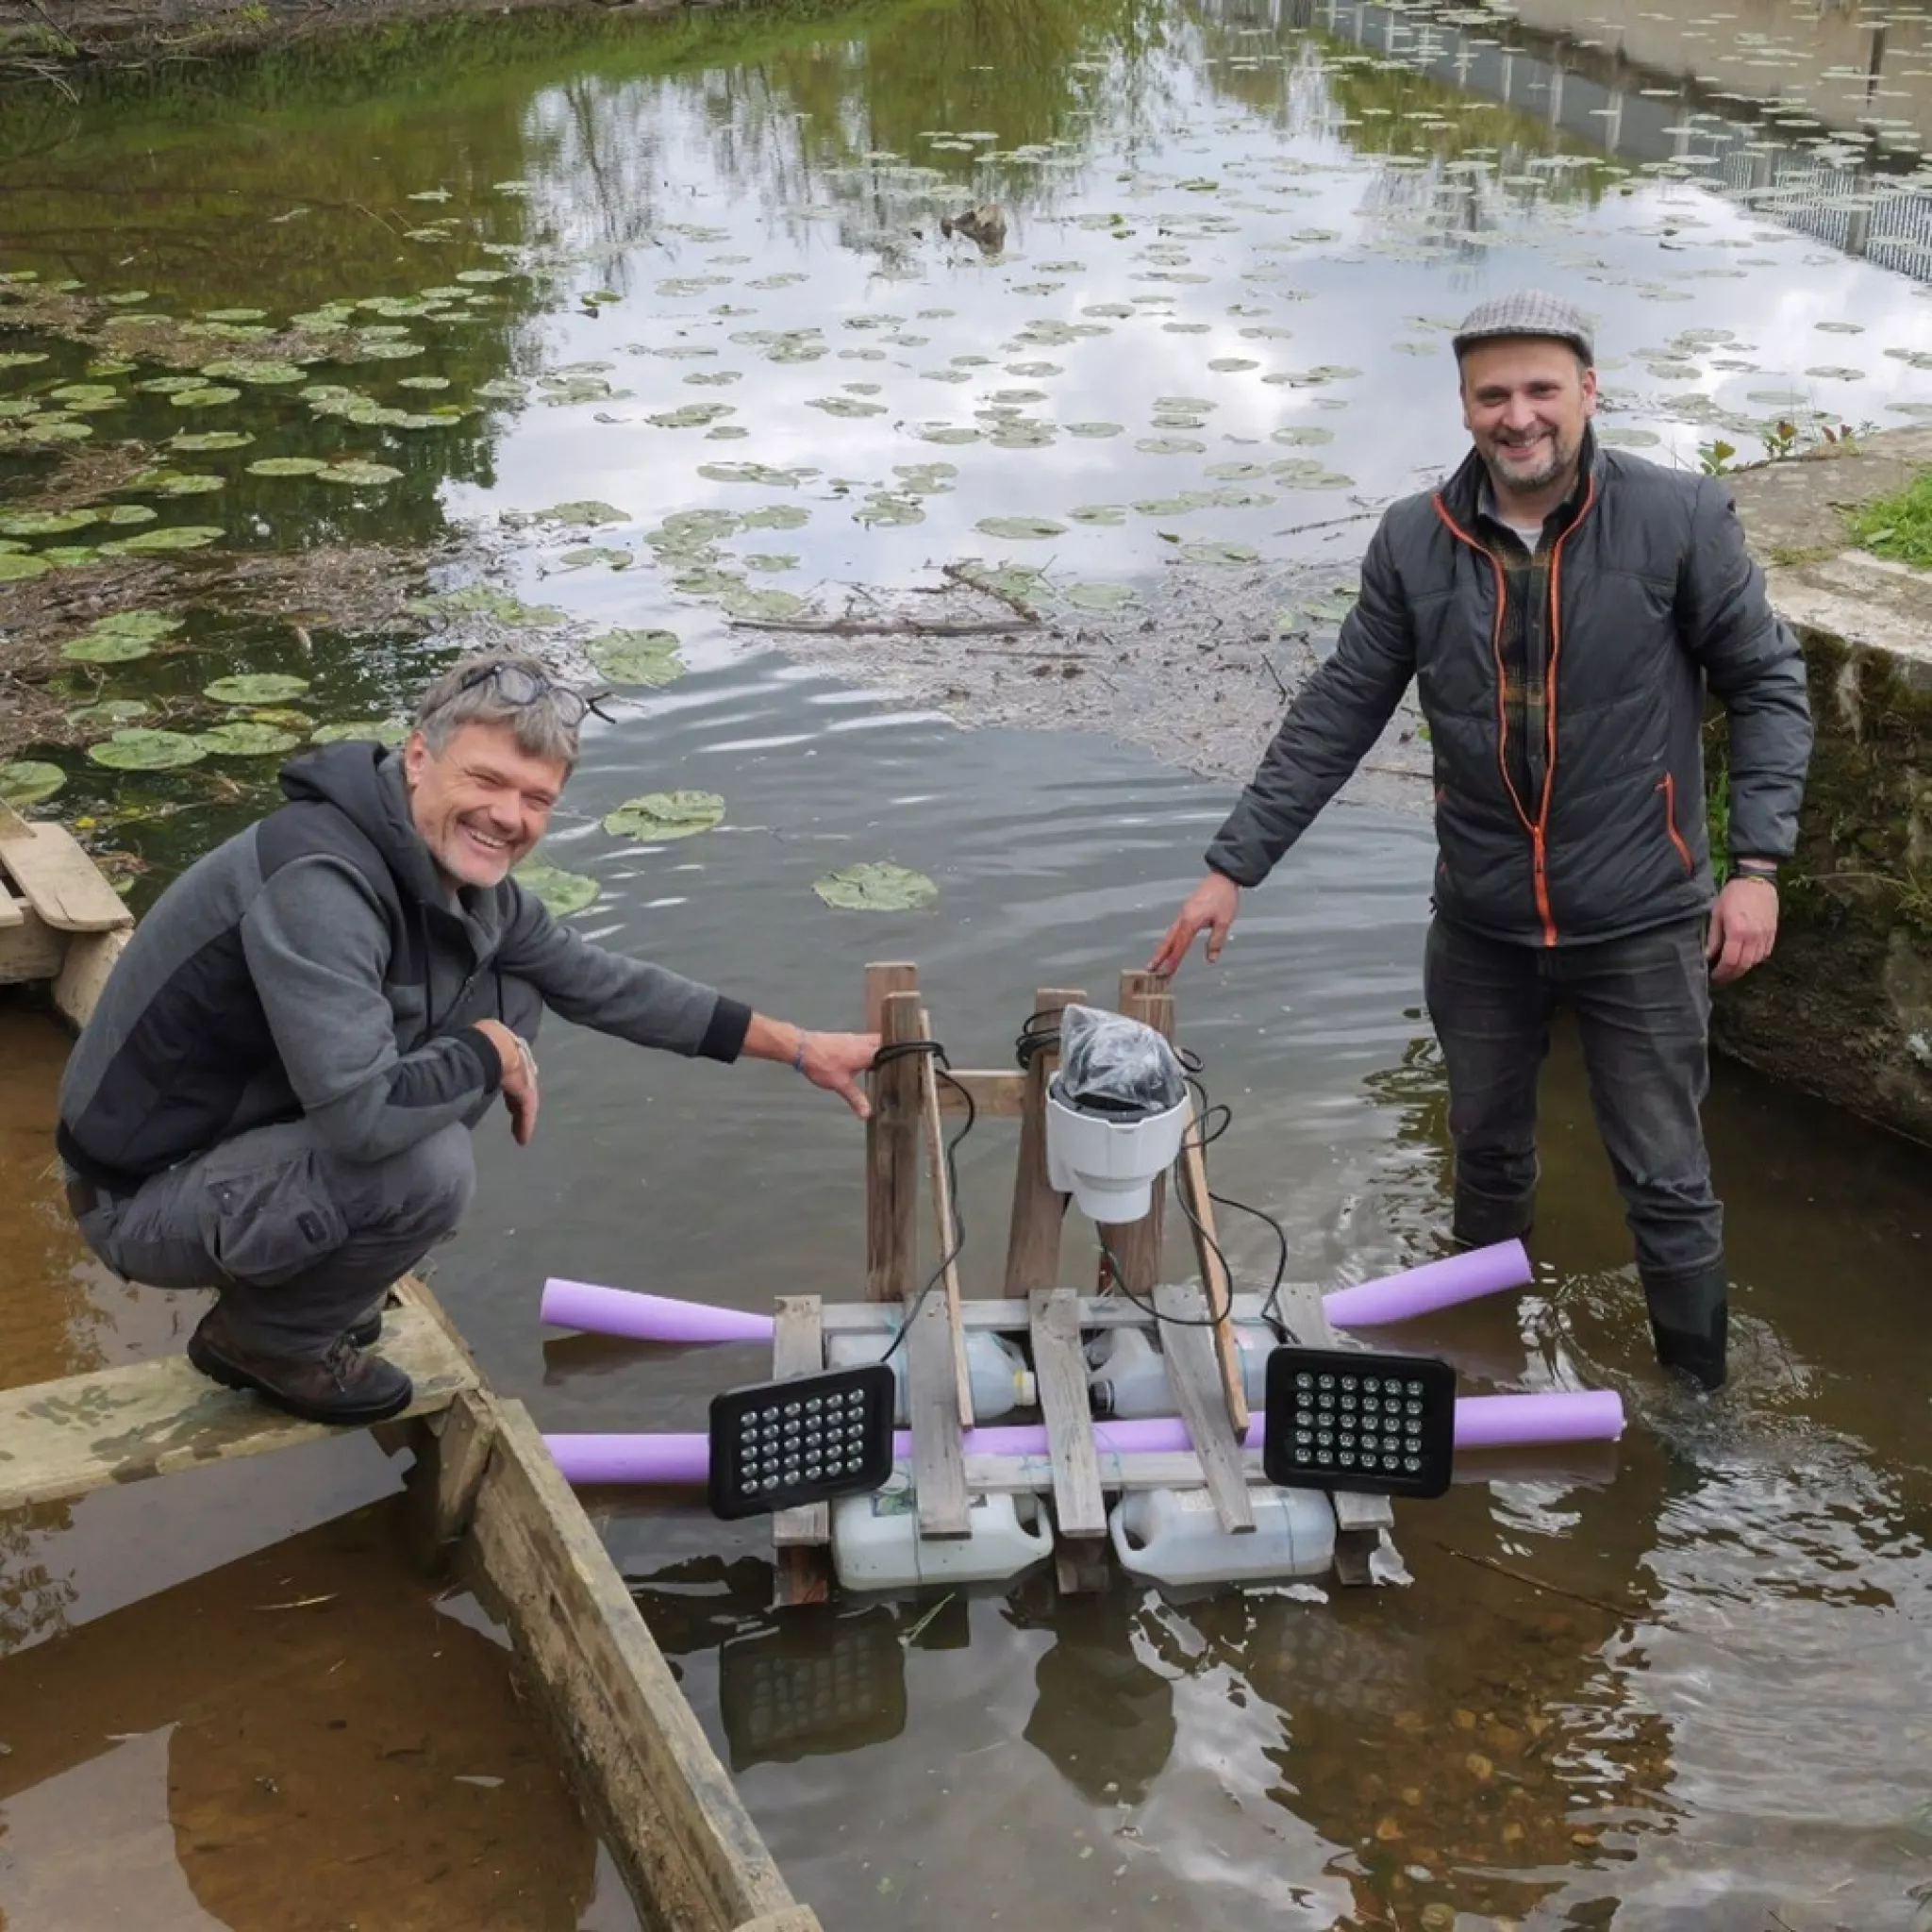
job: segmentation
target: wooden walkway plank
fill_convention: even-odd
[[[908,1353],[908,1412],[913,1450],[913,1474],[920,1535],[937,1538],[962,1538],[970,1535],[969,1500],[963,1474],[963,1436],[958,1421],[952,1331],[943,1301],[929,1295],[914,1316],[903,1345]],[[914,1297],[908,1296],[906,1307],[910,1310]]]
[[[56,824],[25,821],[8,809],[0,819],[0,868],[8,873],[29,906],[50,927],[68,932],[97,932],[130,926],[134,916],[70,832]]]
[[[1042,1051],[1035,1056],[1024,1076],[1019,1151],[1004,1293],[1022,1301],[1033,1291],[1058,1285],[1061,1227],[1068,1197],[1053,1190],[1047,1175],[1045,1146],[1045,1091],[1058,1055]],[[1064,989],[1041,989],[1035,994],[1035,1013],[1058,1015],[1067,1005],[1085,1004],[1085,992]]]
[[[263,1453],[341,1433],[340,1427],[305,1423],[273,1409],[250,1393],[226,1391],[200,1374],[181,1354],[155,1360],[0,1391],[0,1514],[20,1507],[72,1498],[108,1484],[130,1482],[207,1463]],[[458,1391],[476,1387],[477,1376],[464,1354],[452,1346],[440,1323],[420,1306],[391,1309],[379,1352],[409,1374],[416,1387],[413,1402],[397,1422],[442,1409]]]
[[[1062,1538],[1098,1538],[1106,1533],[1107,1522],[1093,1435],[1090,1393],[1078,1319],[1078,1298],[1070,1288],[1033,1291],[1029,1301],[1035,1374],[1050,1449],[1057,1525]]]
[[[1157,1284],[1152,1297],[1162,1317],[1159,1337],[1177,1408],[1203,1466],[1204,1476],[1223,1529],[1229,1533],[1252,1532],[1257,1526],[1241,1466],[1242,1448],[1236,1439],[1228,1418],[1203,1291],[1195,1284]]]
[[[476,1579],[490,1607],[503,1613],[523,1659],[543,1684],[543,1706],[633,1898],[681,1932],[727,1932],[767,1921],[791,1932],[817,1932],[818,1923],[792,1896],[595,1529],[558,1471],[523,1404],[497,1400],[492,1453],[477,1495],[470,1539]]]

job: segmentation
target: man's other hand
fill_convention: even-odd
[[[877,1033],[828,1033],[801,1031],[802,1054],[801,1073],[816,1086],[839,1093],[860,1119],[870,1118],[870,1101],[858,1084],[858,1075],[872,1068],[881,1041]]]
[[[1760,875],[1741,874],[1734,877],[1721,890],[1711,912],[1706,952],[1712,964],[1712,980],[1720,985],[1737,980],[1762,962],[1774,949],[1778,919],[1778,895],[1774,883]]]
[[[527,1146],[534,1136],[539,1109],[538,1072],[534,1056],[525,1041],[500,1020],[483,1019],[474,1023],[477,1030],[489,1038],[498,1052],[502,1072],[501,1092],[511,1117],[513,1138],[520,1146]]]
[[[1205,956],[1210,964],[1218,960],[1239,909],[1241,887],[1220,873],[1210,873],[1189,897],[1149,963],[1148,971],[1172,975],[1186,958],[1195,937],[1206,928],[1208,934]]]

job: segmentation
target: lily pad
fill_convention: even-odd
[[[774,505],[744,513],[741,520],[743,528],[791,529],[800,527],[810,521],[810,511],[804,507],[793,505]]]
[[[1136,601],[1136,594],[1130,586],[1109,583],[1074,583],[1059,592],[1062,601],[1078,608],[1098,611],[1112,611],[1124,608]]]
[[[52,567],[41,558],[31,555],[0,553],[0,583],[25,580],[41,575]]]
[[[175,497],[215,492],[225,488],[225,479],[218,475],[183,473],[171,468],[163,467],[142,471],[131,477],[124,487],[128,490]]]
[[[794,593],[778,590],[754,590],[741,584],[734,584],[719,592],[721,605],[729,615],[742,619],[782,622],[794,616],[808,608],[808,600]]]
[[[598,898],[602,888],[594,877],[559,869],[541,861],[527,860],[514,869],[513,877],[541,903],[554,919],[565,919],[591,907]]]
[[[645,417],[645,421],[655,426],[677,428],[706,426],[734,412],[732,406],[714,404],[691,404]]]
[[[982,533],[996,538],[1014,541],[1038,541],[1066,534],[1067,525],[1048,519],[1025,517],[991,517],[979,521],[974,526]]]
[[[111,634],[138,638],[150,642],[172,634],[183,628],[184,620],[152,610],[132,610],[109,614],[97,619],[91,627],[92,633],[98,635]]]
[[[399,479],[404,473],[392,466],[367,460],[346,460],[327,465],[315,473],[318,481],[349,487],[373,487]]]
[[[832,396],[808,399],[806,406],[813,408],[830,415],[842,418],[862,418],[886,413],[887,406],[872,403],[849,396]]]
[[[67,722],[72,724],[103,726],[118,728],[149,714],[151,708],[145,701],[137,699],[114,698],[101,700],[75,708],[66,714]]]
[[[586,646],[586,656],[601,675],[621,685],[659,686],[675,681],[687,669],[679,655],[679,640],[674,632],[661,629],[614,629],[591,640]]]
[[[814,882],[812,890],[828,907],[858,911],[893,911],[922,909],[936,904],[940,890],[930,877],[891,863],[863,861],[825,874]]]
[[[229,756],[265,756],[282,753],[294,749],[302,742],[301,735],[258,720],[234,720],[216,725],[195,735],[195,742],[208,752]]]
[[[258,459],[247,465],[247,474],[268,477],[298,476],[315,475],[326,467],[323,459],[304,457],[273,457]]]
[[[608,503],[596,500],[579,500],[558,504],[535,513],[535,521],[569,527],[590,527],[630,521],[627,513]]]
[[[310,741],[318,745],[344,741],[373,741],[392,747],[401,746],[409,735],[410,726],[401,720],[339,722],[321,725],[311,733]]]
[[[605,831],[614,837],[658,841],[686,838],[714,827],[724,819],[724,800],[718,794],[701,791],[681,790],[676,791],[647,794],[629,800],[604,818]]]
[[[282,359],[225,358],[203,365],[200,373],[210,380],[233,382],[263,386],[278,386],[306,381],[306,371],[292,361]]]
[[[300,676],[285,674],[245,674],[221,677],[204,689],[204,695],[221,704],[273,705],[299,696],[310,689],[310,680]]]
[[[92,761],[110,769],[128,771],[158,771],[198,763],[207,757],[206,748],[190,735],[165,730],[132,727],[115,731],[108,739],[92,746],[87,754]]]
[[[25,760],[0,764],[0,802],[17,810],[42,802],[61,790],[66,781],[66,775],[59,766],[41,761]]]
[[[175,391],[170,397],[173,406],[181,408],[195,408],[225,406],[239,399],[241,392],[237,388],[221,385],[197,384],[194,388]]]
[[[554,607],[526,605],[512,596],[484,585],[473,585],[414,600],[405,607],[411,614],[426,616],[483,616],[512,629],[553,629],[569,622],[566,612]]]
[[[103,512],[103,521],[111,525],[124,526],[146,525],[157,521],[158,513],[151,506],[137,504],[120,504],[109,508]]]
[[[1191,543],[1182,546],[1181,555],[1190,561],[1207,564],[1246,564],[1257,561],[1259,553],[1251,546],[1236,542],[1213,541]]]
[[[155,554],[205,547],[220,539],[225,533],[218,526],[177,525],[142,531],[134,536],[101,545],[103,553],[118,556]]]
[[[8,515],[0,515],[0,534],[25,538],[63,534],[85,527],[99,521],[100,511],[91,508],[77,508],[64,511],[18,512]]]
[[[61,649],[61,657],[67,661],[86,663],[111,663],[132,661],[151,655],[154,641],[142,636],[107,632],[96,629],[68,641]]]
[[[633,553],[625,549],[605,545],[578,546],[562,553],[558,559],[558,568],[574,570],[604,564],[616,571],[627,568],[635,561]]]

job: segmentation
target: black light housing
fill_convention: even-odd
[[[788,1379],[742,1386],[717,1394],[710,1404],[708,1493],[713,1514],[726,1520],[767,1514],[882,1486],[892,1472],[895,1380],[889,1364],[874,1363]]]
[[[1449,1486],[1453,1463],[1457,1376],[1452,1365],[1433,1357],[1285,1346],[1271,1351],[1267,1367],[1263,1466],[1269,1481],[1282,1487],[1425,1497],[1440,1496]]]

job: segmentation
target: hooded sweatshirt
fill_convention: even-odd
[[[493,974],[525,980],[559,1016],[648,1047],[730,1061],[741,1051],[751,1009],[697,982],[595,946],[558,922],[512,877],[492,888],[449,887],[411,821],[400,758],[367,743],[340,742],[291,761],[280,775],[289,803],[200,858],[167,889],[137,927],[69,1059],[61,1088],[58,1147],[72,1169],[117,1192],[254,1127],[306,1117],[328,1150],[352,1160],[377,1162],[480,1110],[502,1081],[497,1049],[475,1025],[454,1023]]]

